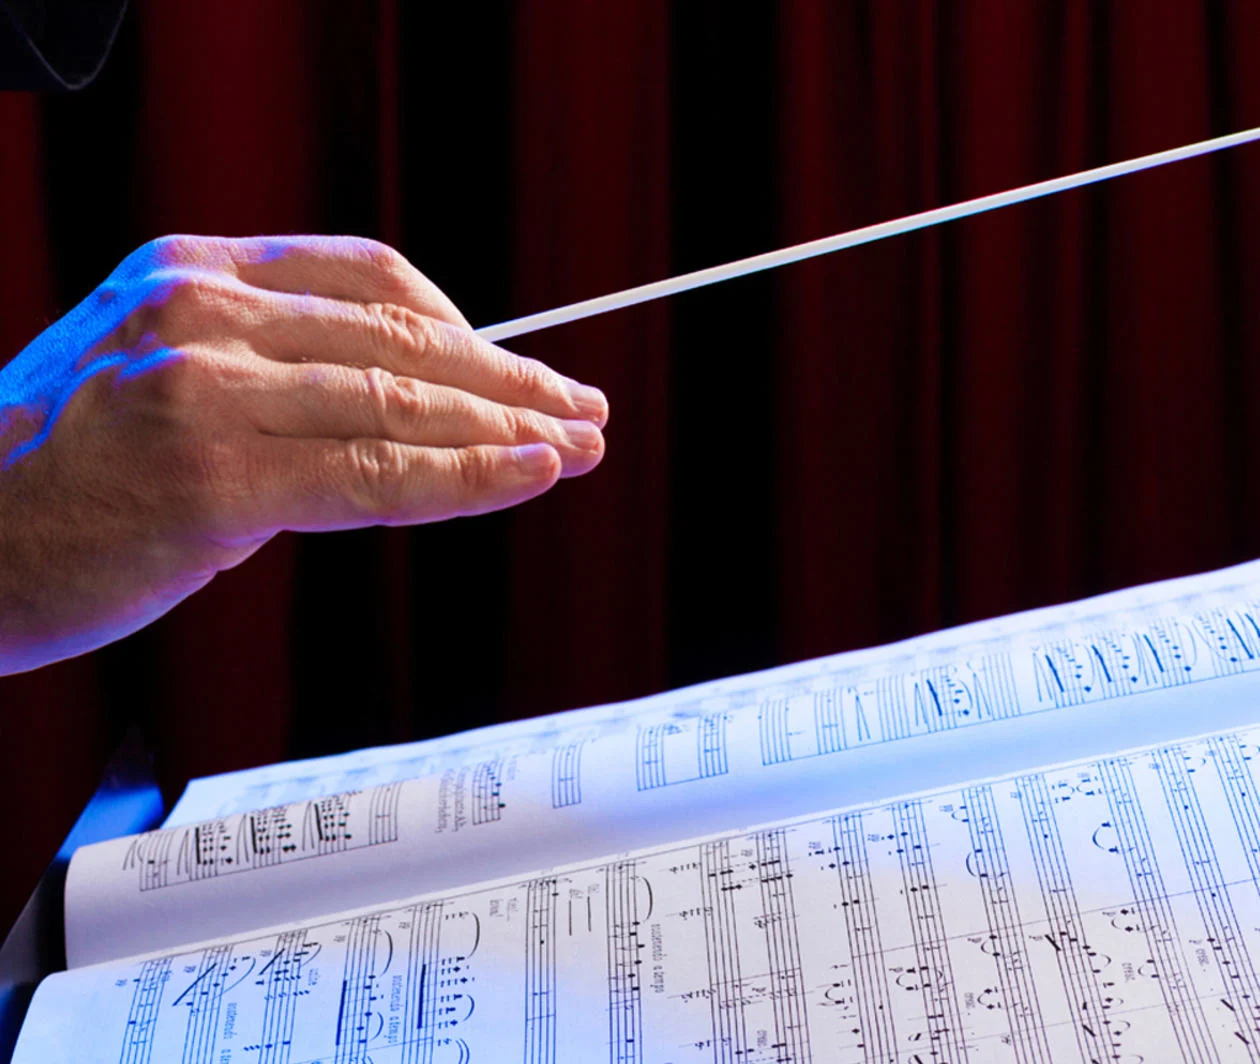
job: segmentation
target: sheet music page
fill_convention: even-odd
[[[1247,726],[1260,720],[1260,609],[1229,591],[1196,596],[1173,611],[1151,606],[1107,616],[1104,630],[1092,620],[1014,635],[958,653],[951,648],[890,659],[856,677],[823,673],[755,691],[755,698],[725,695],[694,713],[643,714],[634,726],[527,752],[452,763],[438,773],[116,840],[80,850],[71,866],[66,893],[67,950],[71,964],[84,964],[433,890],[727,829],[731,826],[900,794],[909,782],[929,788],[1179,737],[1189,731]]]
[[[1260,600],[1260,561],[1221,570],[1127,589],[1083,600],[975,623],[880,647],[858,650],[705,683],[644,698],[460,732],[440,738],[273,765],[192,781],[168,818],[167,826],[194,823],[225,815],[442,772],[467,761],[548,750],[635,728],[645,718],[667,719],[756,704],[813,685],[844,689],[904,668],[911,659],[921,656],[927,666],[968,654],[1001,654],[1010,640],[1038,632],[1040,644],[1076,640],[1089,668],[1098,670],[1087,644],[1096,633],[1129,627],[1162,614],[1188,615],[1225,604]],[[1193,651],[1218,652],[1216,637],[1199,626],[1192,631],[1191,640],[1208,644]],[[1095,691],[1112,691],[1118,685],[1104,674]],[[1041,709],[1042,698],[1017,691],[1017,697]],[[1155,650],[1138,646],[1146,666],[1151,667]],[[1162,675],[1162,658],[1155,668]]]
[[[853,1064],[949,1062],[1047,1064],[1069,1061],[1255,1061],[1260,1054],[1260,817],[1256,773],[1259,727],[1015,774],[490,883],[53,976],[38,990],[14,1064],[66,1058],[86,1062],[180,1061],[184,1064],[517,1060],[535,1064],[606,1058],[626,1064]]]

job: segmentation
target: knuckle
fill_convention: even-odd
[[[158,269],[192,265],[203,260],[205,238],[181,234],[171,234],[154,239],[142,247],[139,252],[145,260]]]
[[[363,371],[363,379],[375,427],[379,430],[389,419],[391,408],[391,398],[395,385],[394,374],[378,366],[368,366]]]
[[[166,271],[160,277],[154,295],[170,314],[178,315],[203,309],[222,298],[221,285],[210,275],[189,270]]]
[[[130,309],[114,331],[113,338],[115,344],[124,349],[132,349],[145,345],[163,331],[163,311],[160,305],[146,298]]]
[[[502,424],[506,437],[513,442],[547,440],[551,435],[541,417],[528,410],[514,407],[503,407],[501,414]]]
[[[403,285],[410,276],[412,268],[407,259],[394,248],[382,242],[359,237],[356,241],[356,249],[359,257],[381,280]]]
[[[352,441],[349,446],[349,456],[352,478],[349,487],[352,494],[352,500],[362,513],[379,520],[384,520],[398,513],[405,497],[406,463],[402,450],[394,441],[373,438]]]
[[[379,345],[392,350],[402,349],[409,357],[423,357],[443,346],[444,338],[440,330],[432,320],[398,304],[382,302],[368,304],[366,308],[369,318],[369,325]]]
[[[455,452],[455,472],[464,495],[475,499],[490,492],[495,482],[495,468],[487,452],[478,448],[465,448]]]
[[[200,361],[190,352],[181,351],[168,354],[147,367],[137,378],[138,386],[143,392],[149,408],[161,415],[169,417],[172,413],[196,410],[201,406],[205,385]]]
[[[551,383],[552,374],[542,363],[532,359],[509,355],[506,361],[505,372],[510,386],[520,394],[534,396],[547,393],[553,390]]]
[[[420,382],[412,378],[401,377],[381,367],[371,366],[363,370],[368,397],[378,427],[384,429],[399,421],[410,422],[423,418],[428,410],[427,396]]]
[[[144,296],[128,316],[127,331],[134,336],[155,333],[167,339],[186,334],[198,324],[211,318],[223,310],[231,297],[228,287],[213,275],[190,270],[163,270],[151,277]]]
[[[214,258],[214,249],[218,242],[211,238],[183,235],[166,235],[149,241],[132,251],[110,275],[110,280],[122,285],[138,284],[164,271],[211,265]]]
[[[419,357],[431,356],[450,347],[452,343],[452,331],[438,320],[404,308],[398,308],[402,322],[407,331],[413,354]]]
[[[447,352],[452,362],[456,364],[476,364],[478,360],[478,346],[480,342],[476,336],[465,329],[454,327],[437,319],[427,318],[425,320],[436,338],[436,342]]]

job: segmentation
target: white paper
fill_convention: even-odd
[[[1000,644],[1019,635],[1040,632],[1040,642],[1085,636],[1162,613],[1188,614],[1229,602],[1240,603],[1260,599],[1260,561],[1225,569],[1123,590],[1075,602],[1025,612],[945,630],[890,645],[849,652],[714,681],[632,701],[570,711],[462,732],[434,739],[266,766],[192,781],[166,821],[168,826],[194,823],[229,814],[441,772],[471,761],[558,749],[572,743],[635,729],[642,719],[698,715],[711,708],[745,705],[813,684],[858,685],[865,676],[881,675],[920,655],[941,662],[984,650],[982,644]]]
[[[877,1061],[1048,1064],[1065,1061],[1254,1061],[1260,1024],[1260,809],[1255,772],[1260,729],[1253,728],[979,782],[533,874],[51,977],[37,991],[14,1064],[175,1061],[192,1064],[333,1062],[614,1061],[620,1064],[870,1064]]]
[[[729,825],[797,815],[973,777],[1022,771],[1043,763],[1173,739],[1194,730],[1245,726],[1260,720],[1260,606],[1235,587],[1150,604],[967,645],[905,649],[869,665],[832,671],[780,670],[772,680],[638,712],[631,728],[568,732],[515,754],[483,747],[481,759],[445,762],[440,772],[331,797],[304,799],[258,813],[241,813],[85,848],[73,860],[67,886],[67,944],[71,964],[84,964],[427,891],[726,829]],[[271,839],[283,829],[290,850],[278,854]]]

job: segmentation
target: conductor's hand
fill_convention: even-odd
[[[279,530],[321,530],[428,522],[508,507],[545,492],[561,477],[587,473],[601,460],[607,407],[602,393],[478,339],[454,305],[399,254],[377,243],[347,238],[222,239],[169,236],[135,251],[95,292],[0,371],[0,673],[20,671],[93,649],[142,627],[254,551]]]

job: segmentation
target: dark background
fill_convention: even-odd
[[[144,729],[169,796],[191,776],[611,700],[1242,560],[1260,545],[1260,476],[1252,464],[1260,389],[1260,147],[1248,147],[523,339],[516,348],[606,389],[613,410],[601,469],[515,512],[419,529],[281,538],[151,628],[98,654],[0,682],[0,802],[5,818],[0,926],[6,926],[95,785],[102,763],[130,725]],[[69,98],[0,95],[0,359],[88,293],[138,243],[171,231],[236,234],[324,231],[373,235],[397,244],[481,324],[816,236],[1260,123],[1260,7],[1253,3],[795,0],[737,6],[712,0],[482,0],[481,4],[312,0],[135,1],[110,62],[94,87]]]

